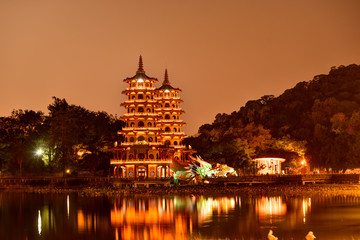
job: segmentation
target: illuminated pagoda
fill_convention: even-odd
[[[178,96],[181,91],[181,89],[172,87],[169,81],[167,69],[166,68],[164,80],[161,87],[157,88],[157,91],[155,97],[158,103],[158,107],[154,110],[158,115],[157,125],[161,130],[162,141],[166,147],[170,147],[174,150],[176,150],[174,153],[174,158],[179,161],[183,159],[182,153],[185,148],[185,146],[181,144],[183,139],[186,137],[185,133],[181,131],[181,127],[185,125],[185,122],[179,116],[185,112],[178,106],[184,101]]]
[[[125,122],[125,127],[119,132],[123,137],[124,141],[112,149],[113,153],[113,157],[110,162],[113,169],[113,176],[121,178],[165,178],[171,176],[170,168],[173,162],[185,163],[194,151],[182,145],[182,140],[187,136],[180,129],[186,124],[180,119],[180,115],[185,112],[178,106],[182,101],[178,95],[181,91],[180,89],[171,87],[166,69],[165,74],[165,78],[161,87],[157,88],[153,85],[159,80],[146,75],[143,66],[142,58],[140,55],[138,70],[134,76],[123,80],[128,86],[122,93],[128,97],[121,105],[126,108],[126,112],[120,119]]]

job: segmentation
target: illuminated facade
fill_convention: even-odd
[[[128,97],[121,105],[126,108],[126,112],[121,118],[125,123],[125,127],[117,133],[122,134],[125,140],[113,148],[113,158],[110,163],[113,168],[113,172],[114,176],[122,178],[162,178],[171,177],[170,168],[173,160],[180,162],[186,162],[194,151],[182,145],[182,140],[186,137],[185,133],[181,131],[181,127],[186,124],[179,118],[184,112],[179,106],[182,101],[179,95],[180,89],[172,87],[169,81],[167,70],[165,72],[165,77],[161,87],[157,88],[153,85],[159,81],[155,78],[146,75],[143,66],[142,57],[140,56],[138,69],[135,75],[132,77],[124,79],[128,86],[122,93]]]
[[[285,159],[281,158],[255,158],[254,161],[258,170],[258,174],[264,175],[267,174],[281,174],[281,163],[285,161]]]

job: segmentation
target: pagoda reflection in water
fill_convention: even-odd
[[[235,198],[216,198],[175,197],[173,198],[161,198],[139,199],[117,199],[114,203],[113,209],[111,211],[111,225],[116,228],[115,234],[118,234],[115,239],[188,239],[194,229],[199,227],[211,218],[213,214],[226,213],[235,207]]]

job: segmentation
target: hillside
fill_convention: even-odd
[[[257,100],[250,101],[238,111],[228,114],[218,114],[212,124],[205,124],[200,127],[197,136],[186,139],[186,143],[194,147],[203,157],[211,162],[222,162],[247,171],[252,171],[251,159],[258,156],[274,156],[287,158],[287,166],[296,167],[304,157],[310,163],[311,167],[341,169],[352,167],[360,167],[360,66],[353,64],[348,66],[332,67],[328,75],[317,75],[311,81],[298,83],[295,87],[287,90],[277,98],[272,95],[264,96]]]

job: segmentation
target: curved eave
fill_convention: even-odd
[[[155,96],[154,100],[155,98],[159,103],[168,102],[175,102],[180,103],[184,102],[182,99],[178,98],[170,98],[172,97],[166,98],[162,97],[162,98],[157,97],[157,99]]]
[[[136,105],[134,104],[138,105],[141,104],[146,105],[144,104],[151,105],[158,103],[154,100],[147,99],[149,100],[127,100],[119,105],[121,106]]]
[[[126,95],[131,93],[134,92],[145,92],[154,93],[156,90],[153,88],[128,88],[124,90],[123,89],[122,94]]]
[[[155,112],[162,113],[168,112],[170,113],[174,112],[183,114],[184,112],[185,114],[185,111],[181,109],[165,108],[155,108],[155,110],[154,108]]]
[[[165,120],[161,119],[163,120],[158,120],[157,123],[158,124],[162,126],[162,125],[166,125],[168,124],[172,125],[173,124],[177,124],[182,126],[187,125],[185,124],[187,123],[182,120]]]
[[[138,78],[141,78],[155,82],[158,82],[158,79],[157,78],[153,78],[148,76],[144,73],[136,73],[133,77],[129,77],[124,79],[123,82],[132,82],[130,81],[134,80]]]
[[[178,88],[175,88],[170,85],[162,85],[162,86],[156,89],[157,90],[174,90],[178,92],[181,92],[182,90]]]

